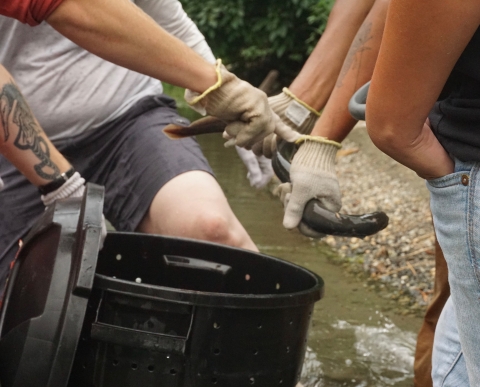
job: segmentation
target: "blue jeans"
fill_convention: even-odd
[[[451,298],[449,298],[443,309],[435,330],[434,346],[432,356],[432,374],[433,386],[438,387],[470,387],[465,361],[459,339],[455,309]]]
[[[433,374],[435,387],[446,386],[458,387],[469,386],[475,387],[480,386],[480,169],[480,163],[455,161],[455,173],[440,178],[427,181],[427,186],[431,193],[431,208],[438,241],[444,253],[449,272],[449,282],[451,289],[451,298],[440,318],[435,337],[435,352],[433,360]],[[468,380],[465,374],[465,367],[468,374]],[[458,327],[458,334],[454,331]]]

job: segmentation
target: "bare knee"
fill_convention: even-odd
[[[147,214],[138,226],[137,231],[141,232],[197,239],[258,251],[250,237],[233,213],[220,187],[212,176],[202,171],[192,171],[180,175],[168,182],[156,195]]]
[[[221,244],[236,246],[240,246],[241,242],[240,237],[229,220],[228,220],[226,216],[217,212],[208,212],[208,211],[197,215],[192,225],[196,229],[192,230],[193,234],[197,234],[197,238],[200,239]]]

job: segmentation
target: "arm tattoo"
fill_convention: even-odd
[[[59,169],[50,158],[50,151],[46,141],[41,135],[42,131],[36,122],[31,111],[22,95],[14,83],[9,83],[4,86],[0,93],[0,121],[4,130],[4,141],[7,142],[11,133],[17,128],[18,133],[14,142],[15,147],[22,150],[31,150],[40,161],[34,168],[38,176],[46,180],[53,180],[61,175]]]
[[[362,53],[372,49],[365,44],[373,38],[371,31],[372,27],[372,23],[367,23],[369,24],[362,25],[357,35],[354,40],[343,65],[336,84],[337,88],[343,86],[343,81],[350,68],[360,68],[362,56]]]

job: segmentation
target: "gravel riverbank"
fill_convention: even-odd
[[[343,148],[339,151],[336,168],[343,196],[343,205],[341,213],[360,214],[382,210],[390,217],[389,227],[373,236],[363,239],[328,236],[318,243],[326,243],[339,253],[338,261],[349,272],[367,281],[365,286],[381,289],[384,297],[396,300],[401,314],[422,314],[432,294],[435,270],[434,253],[434,236],[429,204],[429,194],[424,181],[414,173],[383,154],[371,142],[366,131],[364,122],[360,122],[344,142]]]

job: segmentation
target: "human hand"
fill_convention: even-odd
[[[426,180],[430,180],[438,178],[445,176],[454,172],[454,161],[452,158],[443,147],[438,140],[434,135],[429,118],[427,118],[423,126],[423,130],[424,136],[422,137],[429,138],[434,141],[430,142],[440,146],[439,153],[443,155],[444,162],[434,163],[428,166],[428,171],[420,170],[415,170],[415,171],[419,177]]]
[[[293,130],[301,134],[310,134],[320,114],[320,113],[298,98],[287,88],[284,88],[282,93],[268,98],[268,102],[274,113],[278,115],[282,122],[288,126]],[[276,141],[277,139],[275,135],[270,135],[252,147],[252,149],[256,155],[263,155],[268,158],[271,158],[276,148]]]
[[[269,135],[275,133],[287,141],[292,142],[298,139],[299,135],[281,121],[279,117],[271,110],[265,93],[246,82],[241,80],[227,70],[218,59],[217,64],[218,82],[200,95],[187,89],[185,93],[185,100],[196,110],[202,114],[208,114],[219,118],[227,123],[223,137],[228,140],[226,146],[236,145],[248,149]]]
[[[49,187],[45,186],[40,189],[42,193],[41,199],[46,207],[52,204],[57,200],[62,199],[73,197],[82,197],[84,193],[85,187],[85,179],[81,177],[79,173],[74,171],[73,168],[71,170],[62,175],[65,180],[58,188],[52,190],[51,191]],[[70,171],[72,172],[70,176]],[[47,190],[48,192],[43,191]]]
[[[312,199],[317,199],[324,208],[333,212],[338,212],[341,207],[341,195],[339,185],[334,166],[336,153],[341,146],[340,144],[321,137],[307,136],[303,136],[298,142],[301,144],[292,161],[290,172],[290,177],[291,183],[287,183],[281,184],[278,188],[278,194],[285,207],[285,213],[283,223],[284,227],[288,229],[292,229],[298,226],[306,227],[306,225],[300,225],[305,205]]]
[[[274,174],[274,172],[270,160],[263,156],[256,156],[253,152],[240,147],[236,146],[237,153],[247,168],[248,172],[247,177],[249,180],[251,186],[260,189],[266,186],[270,181]]]
[[[4,183],[2,179],[0,177],[0,192],[4,187]]]
[[[56,189],[41,196],[41,199],[46,207],[52,204],[56,201],[60,199],[74,198],[78,198],[83,196],[85,191],[85,180],[78,172],[74,172],[60,187]],[[104,215],[102,213],[102,227],[101,234],[100,249],[103,248],[103,243],[106,237],[107,233],[106,223]]]
[[[273,133],[272,133],[261,141],[260,141],[253,145],[252,150],[255,155],[259,156],[263,156],[269,159],[271,159],[276,150],[277,146],[277,136]]]
[[[320,113],[306,103],[295,96],[289,89],[285,87],[280,94],[268,98],[269,105],[285,124],[301,134],[308,135],[310,134],[320,114]]]

